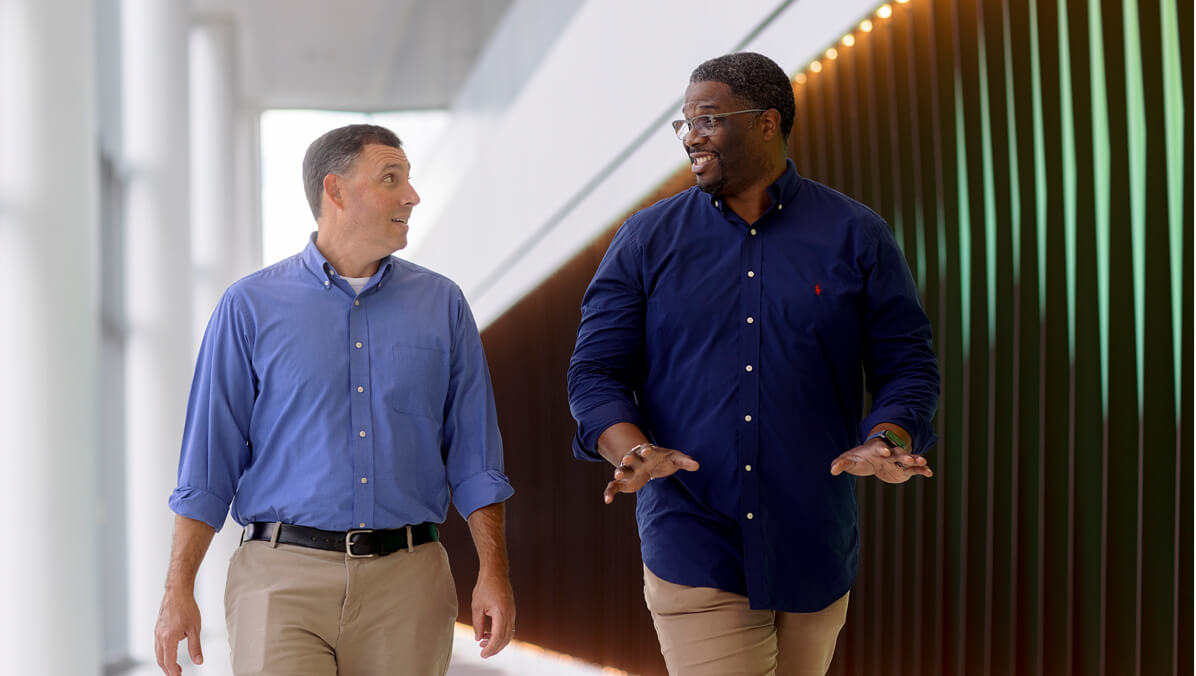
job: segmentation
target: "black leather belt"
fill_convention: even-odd
[[[359,529],[347,531],[329,531],[296,525],[256,522],[246,525],[241,542],[253,540],[315,548],[323,550],[344,552],[351,558],[364,558],[382,556],[401,550],[438,540],[439,536],[436,524],[424,523],[396,529]],[[409,543],[408,528],[411,535]]]

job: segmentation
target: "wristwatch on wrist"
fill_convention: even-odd
[[[887,443],[890,447],[906,449],[906,445],[902,439],[895,433],[890,430],[885,429],[872,434],[865,439],[865,443],[873,439],[881,439]]]

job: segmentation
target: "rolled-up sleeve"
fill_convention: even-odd
[[[199,352],[188,403],[178,471],[178,483],[167,504],[177,514],[204,522],[219,530],[224,523],[240,477],[250,458],[249,429],[256,391],[251,356],[251,327],[234,293],[231,289],[222,298],[209,321]]]
[[[452,492],[452,500],[459,513],[466,519],[474,510],[509,499],[515,491],[503,471],[503,449],[489,372],[475,320],[467,303],[458,290],[456,322],[450,361],[450,380],[446,404],[443,444],[448,482]]]
[[[870,230],[875,240],[875,257],[867,282],[867,333],[864,351],[864,365],[868,388],[873,400],[872,409],[860,424],[861,438],[877,424],[886,422],[899,425],[913,436],[913,453],[923,453],[938,441],[932,427],[940,390],[940,379],[937,361],[933,348],[930,322],[922,307],[907,263],[887,225],[878,219]]]
[[[596,451],[598,439],[607,428],[619,422],[629,422],[643,427],[642,413],[636,401],[635,392],[642,385],[644,365],[644,327],[646,304],[642,270],[642,248],[632,237],[634,217],[616,233],[584,296],[576,343],[568,371],[568,388],[570,409],[579,426],[573,441],[574,454],[579,459],[601,461],[602,457]]]

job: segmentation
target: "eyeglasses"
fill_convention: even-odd
[[[737,111],[715,114],[699,115],[686,120],[675,120],[671,124],[678,138],[683,140],[689,135],[691,128],[701,137],[706,137],[711,135],[717,127],[717,120],[726,117],[746,113],[757,113],[766,112],[767,109],[747,109]]]

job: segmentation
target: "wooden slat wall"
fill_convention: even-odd
[[[1192,674],[1192,4],[1183,0],[1125,1],[913,0],[854,35],[856,43],[798,76],[796,122],[789,149],[800,171],[872,206],[892,225],[910,263],[934,326],[943,379],[933,480],[895,487],[860,481],[861,569],[831,674]],[[509,505],[513,573],[520,607],[519,638],[587,660],[645,674],[664,673],[642,594],[632,500],[604,508],[599,495],[610,470],[574,461],[568,448],[573,429],[565,395],[565,371],[575,335],[580,297],[618,224],[484,332],[516,496]],[[446,528],[466,620],[475,559],[461,524]],[[686,188],[693,179],[683,169],[636,207]]]

